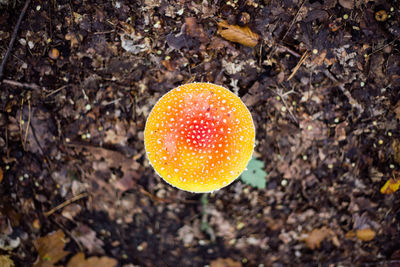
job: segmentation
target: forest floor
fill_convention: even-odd
[[[177,0],[49,1],[33,0],[27,8],[0,83],[0,266],[19,266],[223,266],[400,266],[400,147],[400,1],[338,0],[269,0],[259,1]],[[210,82],[224,86],[239,95],[251,111],[256,128],[256,145],[253,157],[264,164],[266,186],[252,186],[239,179],[228,187],[210,194],[193,194],[173,188],[156,175],[145,155],[143,133],[147,116],[158,99],[172,88],[193,81]],[[0,5],[0,60],[4,57],[25,1],[3,1]]]

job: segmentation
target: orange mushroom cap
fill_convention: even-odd
[[[156,103],[147,120],[144,133],[145,147],[150,163],[158,174],[169,184],[183,190],[197,193],[214,191],[230,184],[244,171],[252,155],[255,141],[255,129],[251,114],[240,98],[225,88],[211,83],[190,83],[178,87],[168,92]]]

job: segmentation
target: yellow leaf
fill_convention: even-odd
[[[56,232],[51,233],[44,237],[39,238],[34,241],[34,245],[38,252],[38,258],[33,267],[53,267],[55,263],[56,263],[70,253],[64,250],[64,246],[66,242],[64,233],[60,229]]]
[[[225,21],[220,21],[218,24],[219,28],[218,33],[224,38],[232,42],[236,42],[246,46],[253,47],[254,47],[258,44],[259,35],[251,31],[251,30],[248,26],[243,27],[236,25],[230,25]]]
[[[92,257],[85,259],[85,255],[82,253],[77,253],[77,254],[73,256],[70,260],[67,265],[67,267],[115,267],[118,263],[116,259],[105,257]]]
[[[376,234],[375,231],[370,228],[365,228],[367,229],[358,229],[356,232],[357,238],[363,241],[370,241],[374,239]]]
[[[381,189],[380,192],[383,194],[392,194],[399,190],[400,184],[400,178],[398,179],[396,179],[390,178]]]

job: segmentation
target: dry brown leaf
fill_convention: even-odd
[[[12,259],[11,260],[9,255],[0,255],[0,266],[5,267],[14,267],[15,265]]]
[[[73,256],[70,260],[67,265],[67,267],[113,267],[117,265],[117,260],[113,259],[114,258],[102,257],[92,257],[85,259],[85,255],[82,253],[77,253],[77,254]]]
[[[2,182],[3,178],[3,172],[1,168],[0,169],[0,182]]]
[[[243,27],[236,25],[229,25],[226,21],[222,21],[218,23],[219,28],[218,33],[224,38],[232,42],[240,43],[241,44],[250,47],[254,47],[258,44],[259,35],[251,31],[251,30],[248,26]]]
[[[33,267],[53,267],[55,263],[56,263],[70,253],[64,250],[64,245],[69,241],[65,239],[64,231],[59,230],[56,232],[51,233],[44,237],[39,238],[34,241],[34,245],[38,252],[38,258]]]
[[[241,262],[238,262],[233,260],[229,258],[219,258],[210,262],[210,267],[240,267],[242,266]]]
[[[376,234],[374,230],[370,228],[365,228],[367,229],[358,229],[356,232],[356,234],[357,238],[363,241],[370,241],[374,239],[376,235]]]
[[[307,246],[308,247],[313,250],[320,247],[320,243],[327,238],[333,234],[332,230],[326,227],[323,227],[319,229],[315,229],[310,233],[308,235],[304,240]]]

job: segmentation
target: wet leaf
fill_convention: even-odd
[[[14,267],[15,265],[12,259],[11,260],[9,255],[0,255],[0,266],[5,267]]]
[[[221,36],[226,39],[232,42],[240,43],[240,44],[251,47],[255,47],[258,43],[259,35],[251,31],[251,30],[248,26],[243,27],[236,25],[229,25],[226,21],[222,21],[218,23],[219,29],[218,31]]]
[[[264,170],[264,164],[262,161],[252,158],[249,163],[248,162],[247,171],[244,171],[241,176],[241,180],[245,183],[252,186],[260,189],[264,189],[266,186],[266,178],[267,174]]]
[[[77,254],[73,256],[70,260],[67,265],[67,267],[113,267],[117,265],[117,260],[107,257],[92,257],[85,259],[85,255],[82,253],[77,253]]]
[[[374,230],[370,228],[365,228],[367,229],[358,229],[356,232],[356,234],[357,238],[363,241],[370,241],[374,239],[376,234]]]
[[[390,178],[381,189],[380,192],[383,194],[392,194],[399,190],[400,186],[400,178],[398,179]]]
[[[59,230],[56,232],[51,233],[44,237],[39,238],[34,241],[34,245],[37,250],[39,255],[34,267],[51,267],[60,260],[70,253],[64,250],[64,245],[69,241],[65,239],[64,231]]]

